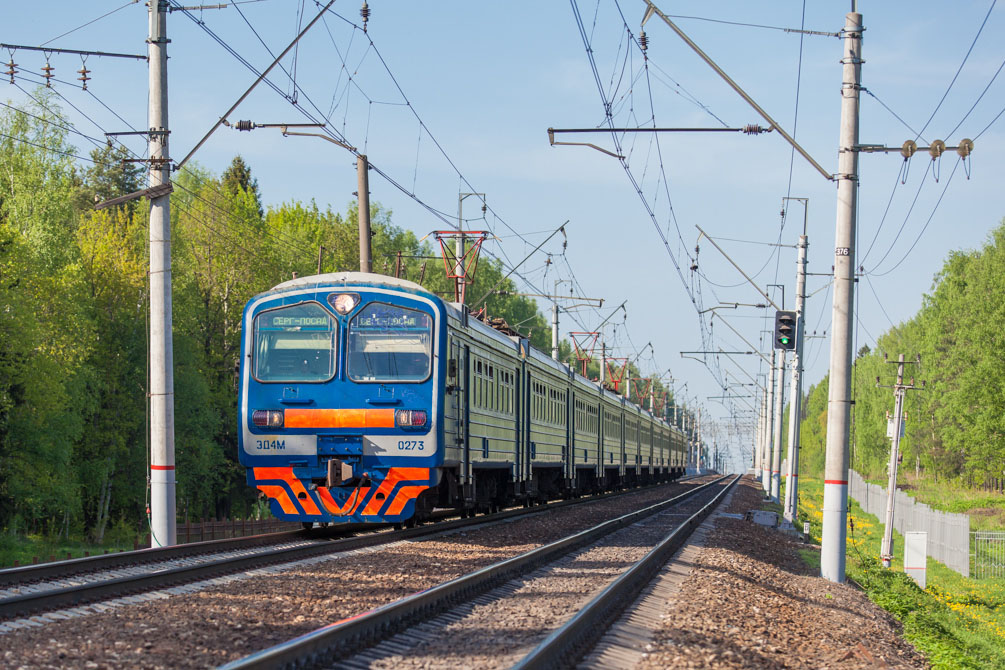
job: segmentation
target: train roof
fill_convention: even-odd
[[[413,292],[430,293],[427,289],[414,282],[376,273],[352,272],[338,272],[300,277],[283,282],[272,288],[273,292],[295,288],[325,285],[340,285],[344,286],[361,285],[367,285],[386,286],[392,288],[401,289]]]

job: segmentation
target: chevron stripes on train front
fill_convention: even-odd
[[[332,521],[393,522],[399,520],[409,502],[413,501],[430,486],[431,469],[414,467],[391,467],[382,480],[375,480],[367,486],[343,487],[342,492],[349,494],[341,504],[330,489],[322,485],[315,488],[305,487],[303,482],[293,474],[293,467],[255,467],[253,471],[255,480],[253,484],[264,494],[275,502],[281,515],[305,515],[314,521]]]

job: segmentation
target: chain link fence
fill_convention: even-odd
[[[970,519],[968,515],[944,512],[936,510],[898,490],[895,494],[894,519],[894,528],[902,534],[908,531],[923,531],[928,533],[928,551],[929,555],[965,577],[970,577]],[[865,482],[857,472],[849,470],[849,497],[855,499],[866,512],[879,518],[881,522],[885,519],[888,492],[883,487]],[[1003,562],[1000,550],[1005,540],[1005,533],[1000,533],[998,561]],[[989,553],[995,551],[989,546]]]

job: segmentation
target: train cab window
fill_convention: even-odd
[[[334,376],[336,320],[316,302],[306,302],[300,304],[269,310],[257,315],[254,322],[254,377],[261,382],[320,382],[329,380]]]
[[[390,381],[419,382],[427,379],[431,371],[433,330],[431,316],[424,312],[382,303],[371,303],[364,306],[350,322],[348,327],[347,372],[350,379],[357,382],[383,382]]]

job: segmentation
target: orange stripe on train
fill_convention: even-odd
[[[291,408],[285,410],[284,419],[286,428],[391,428],[395,426],[393,409],[325,409]]]
[[[291,501],[284,487],[277,485],[259,485],[257,488],[270,498],[276,500],[279,504],[283,512],[287,514],[298,514],[298,511]]]
[[[379,511],[394,488],[399,482],[410,480],[428,480],[430,475],[429,468],[420,468],[411,467],[407,468],[391,468],[381,485],[361,514],[366,515],[377,515]],[[388,514],[399,513],[409,498],[406,498],[398,507],[398,512],[387,512]],[[391,506],[395,507],[401,495],[400,490]],[[381,499],[377,499],[380,493],[384,494]],[[416,487],[402,487],[402,491],[406,488],[412,489]],[[412,497],[417,496],[419,492],[415,492]],[[428,484],[421,489],[428,488]]]
[[[414,485],[412,486],[404,486],[400,488],[392,503],[388,509],[385,515],[400,515],[407,502],[416,498],[425,490],[430,487],[426,485]]]
[[[372,487],[355,488],[344,505],[338,505],[327,487],[319,486],[316,490],[323,506],[331,515],[344,516],[358,513],[363,516],[376,516],[397,484],[402,481],[428,480],[430,476],[430,468],[407,467],[409,468],[391,468],[372,497],[368,497]],[[323,514],[299,479],[292,473],[292,467],[258,467],[253,469],[256,480],[280,480],[286,482],[297,498],[302,491],[307,498],[300,498],[307,515],[318,515]],[[401,486],[386,514],[393,515],[400,514],[407,502],[415,498],[430,486],[426,485]],[[269,497],[276,499],[285,513],[294,514],[298,513],[285,488],[277,485],[261,485],[257,487]],[[365,509],[358,511],[364,501],[367,501]],[[380,493],[384,494],[378,499]]]
[[[336,516],[345,516],[354,513],[365,500],[371,488],[369,487],[353,489],[353,493],[349,496],[345,505],[341,506],[335,501],[327,487],[319,486],[317,491],[322,502],[329,513]]]
[[[314,501],[312,496],[306,490],[299,478],[295,477],[292,471],[292,467],[255,467],[254,472],[256,480],[281,480],[286,482],[290,487],[294,495],[300,500],[306,514],[311,515],[320,515],[321,512]]]

